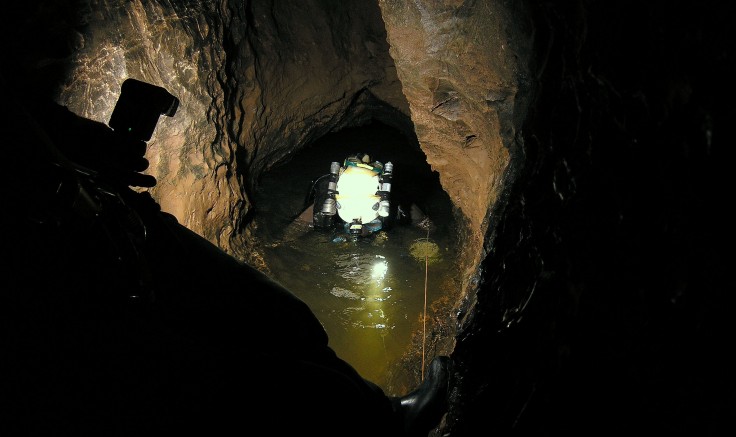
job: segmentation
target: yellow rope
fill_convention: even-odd
[[[425,255],[425,271],[424,294],[424,301],[423,320],[422,353],[421,368],[422,370],[421,375],[421,380],[424,381],[425,355],[426,329],[427,300],[428,264],[428,251]],[[429,242],[429,227],[427,230],[427,242]]]

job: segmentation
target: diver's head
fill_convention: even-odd
[[[349,156],[346,161],[348,161],[356,163],[360,163],[369,164],[371,161],[370,155],[368,153],[360,152],[353,155]]]

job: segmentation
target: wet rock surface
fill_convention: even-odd
[[[532,104],[520,147],[512,150],[512,171],[500,206],[493,215],[483,279],[475,302],[468,305],[453,355],[458,368],[454,398],[444,431],[450,435],[547,435],[570,432],[617,434],[632,430],[687,435],[716,435],[732,433],[736,399],[729,333],[734,332],[731,257],[726,255],[734,240],[720,205],[728,196],[730,144],[734,142],[729,120],[733,119],[733,27],[725,22],[725,10],[695,4],[578,2],[565,6],[533,1],[537,40],[538,94]]]

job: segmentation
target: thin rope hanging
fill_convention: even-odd
[[[428,253],[425,253],[425,269],[424,292],[424,300],[423,319],[422,342],[422,351],[421,370],[422,368],[421,376],[421,380],[424,381],[425,357],[426,329],[427,305],[427,295],[428,273]],[[429,227],[427,230],[427,242],[429,242]]]

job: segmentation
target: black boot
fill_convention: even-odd
[[[399,417],[400,423],[403,423],[404,435],[408,437],[426,437],[429,432],[439,424],[448,406],[449,385],[451,366],[450,358],[446,356],[438,356],[431,361],[426,377],[419,387],[405,396],[392,399],[394,410]]]

